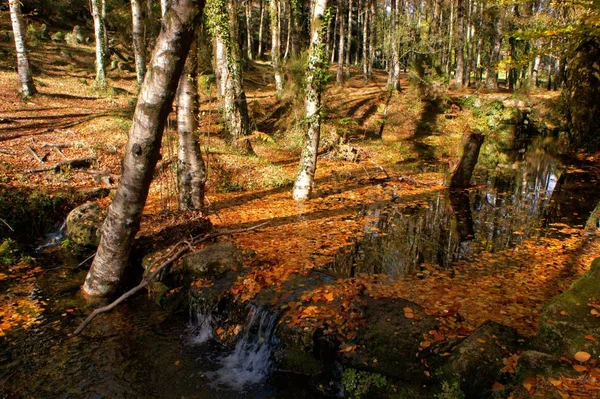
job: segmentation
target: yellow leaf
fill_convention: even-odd
[[[586,371],[588,369],[584,366],[580,365],[573,365],[573,367],[576,371],[581,373]]]
[[[339,352],[343,353],[354,352],[357,346],[358,345],[343,345],[339,350]]]
[[[326,301],[330,302],[334,300],[334,294],[331,292],[324,294],[324,299],[325,297]]]
[[[403,310],[406,313],[413,313],[413,310],[409,307],[404,307]]]
[[[581,352],[577,352],[574,356],[575,360],[576,360],[583,363],[588,361],[591,357],[591,355],[590,354],[586,352],[580,351]]]
[[[431,342],[429,341],[424,341],[420,343],[420,346],[423,348],[429,348],[427,347],[431,346]]]
[[[557,387],[561,385],[562,383],[563,382],[559,379],[556,379],[551,377],[547,380],[554,386]]]
[[[522,384],[522,385],[529,393],[531,390],[537,383],[536,379],[529,377],[531,378],[527,378]]]

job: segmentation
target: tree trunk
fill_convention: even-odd
[[[325,13],[327,6],[327,0],[315,0],[312,15],[311,38],[308,63],[306,73],[306,83],[305,100],[307,128],[307,133],[305,147],[301,156],[299,170],[294,186],[293,195],[294,200],[305,200],[309,198],[313,188],[316,169],[322,114],[322,93],[325,87],[324,76],[327,70],[327,57],[325,49],[325,44],[327,29],[325,22]]]
[[[139,0],[131,0],[132,16],[132,27],[133,45],[135,60],[137,81],[140,86],[143,81],[146,70],[146,63],[144,31],[143,16],[142,8]]]
[[[160,0],[161,11],[161,15],[164,19],[164,17],[166,14],[169,4],[169,0]]]
[[[375,43],[376,29],[375,31],[376,23],[376,15],[375,0],[369,0],[369,30],[368,41],[369,45],[368,58],[368,78],[371,79],[372,77],[372,73],[373,65],[375,57]]]
[[[122,164],[122,175],[113,201],[109,207],[108,214],[103,226],[101,240],[95,257],[83,287],[84,293],[90,296],[110,296],[116,291],[129,260],[129,255],[135,236],[139,229],[142,214],[156,163],[160,156],[160,148],[165,122],[171,110],[174,95],[193,36],[194,27],[198,16],[202,14],[204,0],[173,0],[164,20],[149,67],[149,72],[142,83]]]
[[[369,56],[368,51],[369,13],[369,4],[368,0],[363,0],[363,10],[361,10],[363,15],[362,20],[363,23],[362,28],[362,63],[363,77],[366,83],[369,78]]]
[[[204,197],[206,177],[205,167],[202,157],[199,144],[196,138],[195,133],[198,127],[197,119],[198,113],[197,68],[197,57],[196,50],[193,45],[186,61],[184,72],[180,77],[177,95],[177,125],[179,142],[177,176],[179,195],[179,209],[183,211],[190,210],[204,210]]]
[[[262,58],[263,50],[263,42],[264,20],[264,15],[265,11],[264,2],[266,0],[260,0],[260,19],[259,23],[258,42],[257,58],[259,59]]]
[[[348,9],[347,32],[347,48],[345,56],[346,70],[346,78],[349,80],[350,76],[351,54],[352,46],[353,12],[353,0],[348,0]]]
[[[400,13],[399,6],[399,0],[391,0],[390,15],[391,22],[390,35],[390,52],[389,57],[390,64],[388,67],[388,90],[392,91],[394,90],[401,91],[400,76],[401,67],[400,63],[399,22]]]
[[[339,35],[338,56],[338,60],[336,80],[337,84],[343,85],[344,81],[344,66],[345,36],[345,13],[344,4],[346,0],[338,0],[338,7],[339,29]]]
[[[100,5],[99,2],[102,0],[91,0],[92,10],[92,14],[94,22],[95,44],[96,54],[96,58],[95,62],[96,66],[96,77],[95,81],[97,86],[100,88],[106,88],[106,73],[105,69],[106,51],[104,33],[104,22],[102,21]]]
[[[473,171],[477,163],[479,153],[485,137],[483,135],[476,133],[469,133],[467,137],[463,138],[463,145],[461,158],[458,166],[451,178],[450,188],[465,188],[469,187]]]
[[[498,82],[496,69],[500,60],[500,56],[502,33],[502,24],[500,18],[500,10],[498,6],[493,6],[490,11],[492,13],[491,18],[492,25],[489,30],[492,32],[490,58],[487,68],[486,87],[491,90],[498,90]]]
[[[208,0],[207,11],[209,27],[214,39],[215,57],[215,69],[217,77],[217,82],[224,122],[235,146],[244,153],[253,153],[250,141],[246,138],[250,131],[250,126],[246,98],[242,83],[242,71],[240,63],[240,54],[238,36],[236,0]]]
[[[252,21],[253,21],[252,17],[252,13],[253,5],[251,0],[246,0],[245,5],[246,26],[247,38],[246,36],[247,42],[247,56],[249,60],[253,60],[253,46]]]
[[[455,78],[454,85],[457,89],[464,86],[464,65],[465,59],[464,55],[465,35],[465,9],[464,0],[457,0],[457,32],[455,54],[456,59]]]
[[[280,61],[281,63],[280,56],[281,36],[279,21],[279,0],[269,0],[270,14],[271,44],[271,55],[272,65],[274,72],[275,86],[278,97],[282,94],[283,88],[283,75],[281,70]]]
[[[21,13],[20,4],[18,0],[9,0],[10,14],[14,37],[17,59],[17,70],[19,82],[19,93],[26,98],[31,96],[37,93],[33,80],[31,70],[24,39],[24,26]]]

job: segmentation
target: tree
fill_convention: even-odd
[[[391,0],[390,15],[391,22],[390,35],[390,40],[389,44],[390,48],[390,53],[388,58],[390,63],[388,67],[389,70],[388,75],[388,89],[390,92],[394,90],[401,91],[400,78],[401,67],[400,62],[400,31],[399,27],[400,9],[400,5],[398,0]]]
[[[142,84],[146,70],[145,42],[144,35],[143,13],[140,0],[131,0],[132,18],[132,27],[133,45],[136,69],[136,76],[138,84]]]
[[[464,52],[465,44],[465,0],[457,0],[457,30],[455,51],[456,63],[454,86],[457,87],[463,87],[465,84],[464,78],[465,64],[465,56]]]
[[[337,68],[336,81],[338,85],[343,85],[344,81],[344,76],[343,71],[344,67],[345,35],[345,8],[344,10],[346,0],[338,0],[338,15],[339,21],[338,25],[339,29],[339,35],[338,58],[338,64]]]
[[[316,169],[322,114],[322,94],[325,87],[325,75],[328,69],[325,42],[328,22],[325,16],[327,5],[327,0],[314,0],[311,29],[311,37],[306,75],[305,103],[307,128],[306,141],[301,157],[299,171],[296,178],[292,196],[296,200],[305,200],[309,198],[313,188]]]
[[[283,76],[280,65],[281,61],[280,59],[281,35],[279,9],[280,7],[279,0],[269,0],[270,23],[271,35],[271,55],[272,65],[274,72],[275,84],[277,95],[281,95],[283,88]]]
[[[205,166],[198,141],[195,136],[198,125],[197,119],[198,114],[197,61],[197,53],[194,45],[187,56],[184,72],[180,77],[177,95],[177,124],[179,143],[178,155],[177,176],[179,195],[179,209],[184,211],[189,210],[204,210],[204,198],[206,178]]]
[[[17,69],[19,84],[19,93],[26,98],[31,96],[37,93],[33,80],[28,56],[24,38],[24,29],[19,0],[9,0],[9,4],[11,20],[13,30],[17,59]]]
[[[253,5],[251,0],[246,0],[245,3],[246,30],[246,36],[247,56],[249,60],[253,60],[253,38],[252,29],[253,21],[252,17]]]
[[[116,291],[129,260],[131,246],[140,226],[141,217],[156,163],[160,156],[160,146],[166,119],[171,110],[176,88],[192,41],[195,24],[204,7],[204,0],[173,0],[165,16],[161,31],[157,40],[147,75],[140,89],[123,161],[122,175],[113,201],[109,207],[108,214],[103,226],[100,244],[83,286],[83,292],[89,296],[110,296]]]
[[[96,68],[96,77],[95,81],[97,86],[100,88],[106,88],[106,73],[105,69],[106,57],[106,52],[104,28],[104,23],[102,19],[100,0],[91,0],[92,12],[94,23],[96,58],[95,62]]]
[[[242,69],[240,63],[240,53],[238,37],[237,11],[236,0],[208,0],[207,7],[208,26],[213,37],[215,58],[215,71],[217,78],[218,93],[221,100],[223,119],[235,146],[245,153],[253,153],[250,141],[246,137],[250,132],[250,124],[245,93],[242,82]]]

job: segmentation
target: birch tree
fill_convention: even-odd
[[[94,24],[96,58],[95,62],[96,70],[96,77],[95,81],[97,86],[100,88],[106,88],[106,72],[105,68],[106,60],[106,51],[104,29],[104,24],[102,20],[101,7],[100,0],[91,0],[92,13]]]
[[[278,0],[269,0],[270,25],[271,33],[271,55],[272,65],[274,72],[275,84],[277,95],[281,95],[283,88],[283,76],[280,63],[281,63],[280,49],[281,45],[281,33],[279,21],[280,20],[279,11],[280,5]]]
[[[195,135],[198,125],[197,119],[198,113],[197,64],[197,55],[195,46],[192,46],[187,58],[184,71],[180,78],[177,94],[177,124],[179,144],[178,153],[177,178],[179,193],[179,209],[183,211],[190,210],[204,210],[204,197],[206,177],[205,167],[198,142]]]
[[[100,244],[83,286],[84,293],[89,296],[108,296],[114,294],[117,289],[129,260],[130,250],[140,226],[141,217],[156,164],[160,156],[160,148],[163,131],[168,114],[170,113],[175,92],[193,36],[194,26],[204,7],[204,0],[173,0],[165,16],[161,31],[157,39],[153,55],[146,75],[141,87],[133,117],[133,124],[131,128],[122,163],[122,175],[113,201],[109,207],[108,214],[103,226]]]
[[[240,63],[240,51],[238,39],[237,11],[236,0],[208,0],[207,7],[208,25],[213,37],[215,58],[215,70],[217,78],[217,83],[223,116],[228,132],[233,140],[233,144],[244,153],[253,153],[250,141],[246,137],[250,132],[250,125],[246,98],[242,82],[242,69]]]
[[[18,91],[25,98],[29,97],[37,93],[33,80],[28,56],[24,38],[24,27],[19,0],[9,0],[10,15],[14,37],[17,59],[17,70],[19,85]]]
[[[133,45],[136,69],[136,76],[138,84],[142,84],[146,70],[145,40],[144,35],[143,10],[139,0],[131,0],[132,18],[132,29]]]
[[[337,68],[336,81],[338,85],[343,85],[344,81],[344,76],[343,72],[344,66],[345,37],[345,4],[346,0],[338,0],[339,35],[338,56],[338,64]]]
[[[455,87],[463,87],[465,82],[464,77],[465,59],[464,55],[465,37],[465,7],[464,0],[457,0],[457,31],[455,53],[456,60],[455,79],[454,83]]]
[[[325,76],[328,68],[325,44],[328,23],[325,17],[327,5],[327,0],[315,0],[312,12],[311,37],[306,75],[305,103],[307,127],[306,141],[304,149],[301,155],[300,164],[293,191],[293,199],[298,200],[305,200],[309,198],[313,188],[316,169],[322,114],[322,94],[325,87]]]
[[[253,25],[252,10],[253,12],[253,5],[251,0],[246,0],[245,3],[246,32],[247,56],[249,60],[253,60],[253,35],[252,31]]]

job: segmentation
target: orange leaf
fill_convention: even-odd
[[[334,294],[331,292],[324,294],[324,297],[326,301],[330,302],[334,300]]]
[[[504,389],[504,385],[496,381],[493,385],[492,387],[492,391],[499,391]]]
[[[576,371],[581,373],[586,371],[588,369],[584,366],[580,365],[573,365],[573,367]]]
[[[589,335],[586,335],[584,338],[587,340],[592,341],[596,341],[596,340],[593,336]]]
[[[427,348],[431,346],[431,342],[429,341],[424,341],[420,343],[420,346],[423,348]]]
[[[339,352],[344,353],[354,352],[356,349],[357,345],[351,344],[353,345],[345,344],[339,350]]]
[[[582,363],[587,362],[591,357],[591,355],[589,353],[582,351],[578,352],[574,355],[575,360],[576,360]]]
[[[535,385],[537,384],[537,380],[535,378],[529,377],[531,378],[527,378],[522,384],[523,387],[530,393],[530,392]]]

